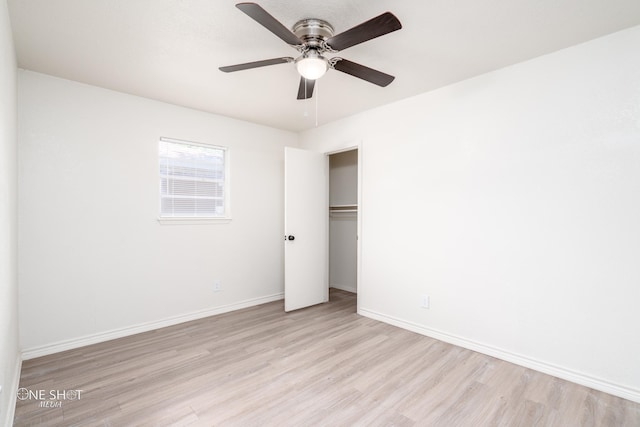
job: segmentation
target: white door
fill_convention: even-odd
[[[285,308],[286,312],[328,301],[328,177],[328,162],[326,154],[285,147]]]

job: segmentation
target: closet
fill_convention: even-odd
[[[357,292],[357,257],[358,203],[358,150],[355,149],[329,155],[329,286],[335,288],[351,292]]]

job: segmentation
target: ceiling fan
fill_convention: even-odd
[[[382,87],[386,86],[392,82],[395,77],[340,57],[326,58],[323,54],[328,53],[332,54],[353,46],[403,28],[400,22],[391,12],[386,12],[339,34],[335,35],[333,27],[326,21],[313,18],[301,20],[295,24],[291,31],[256,3],[236,3],[236,7],[302,54],[296,58],[290,57],[282,57],[222,67],[218,68],[224,72],[232,72],[272,65],[287,63],[295,63],[297,69],[301,76],[298,92],[297,99],[307,99],[312,97],[316,79],[322,77],[329,68],[349,74]]]

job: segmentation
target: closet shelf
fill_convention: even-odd
[[[332,213],[356,213],[358,210],[358,205],[356,204],[347,204],[345,205],[330,205],[329,208],[329,212]]]

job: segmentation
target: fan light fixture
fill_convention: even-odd
[[[308,80],[315,80],[323,76],[328,69],[328,63],[326,59],[315,50],[311,50],[295,60],[297,70],[301,76]]]
[[[401,29],[402,25],[395,15],[390,12],[383,13],[336,35],[332,26],[326,21],[315,18],[308,18],[297,21],[290,30],[258,4],[250,2],[236,3],[237,8],[287,44],[298,51],[300,56],[296,58],[288,56],[274,58],[220,67],[220,71],[227,73],[273,65],[295,63],[298,72],[301,76],[297,96],[298,100],[310,99],[313,95],[316,80],[321,77],[330,69],[350,75],[381,87],[387,86],[394,80],[394,76],[339,57],[324,58],[323,53],[331,56],[337,52]]]

